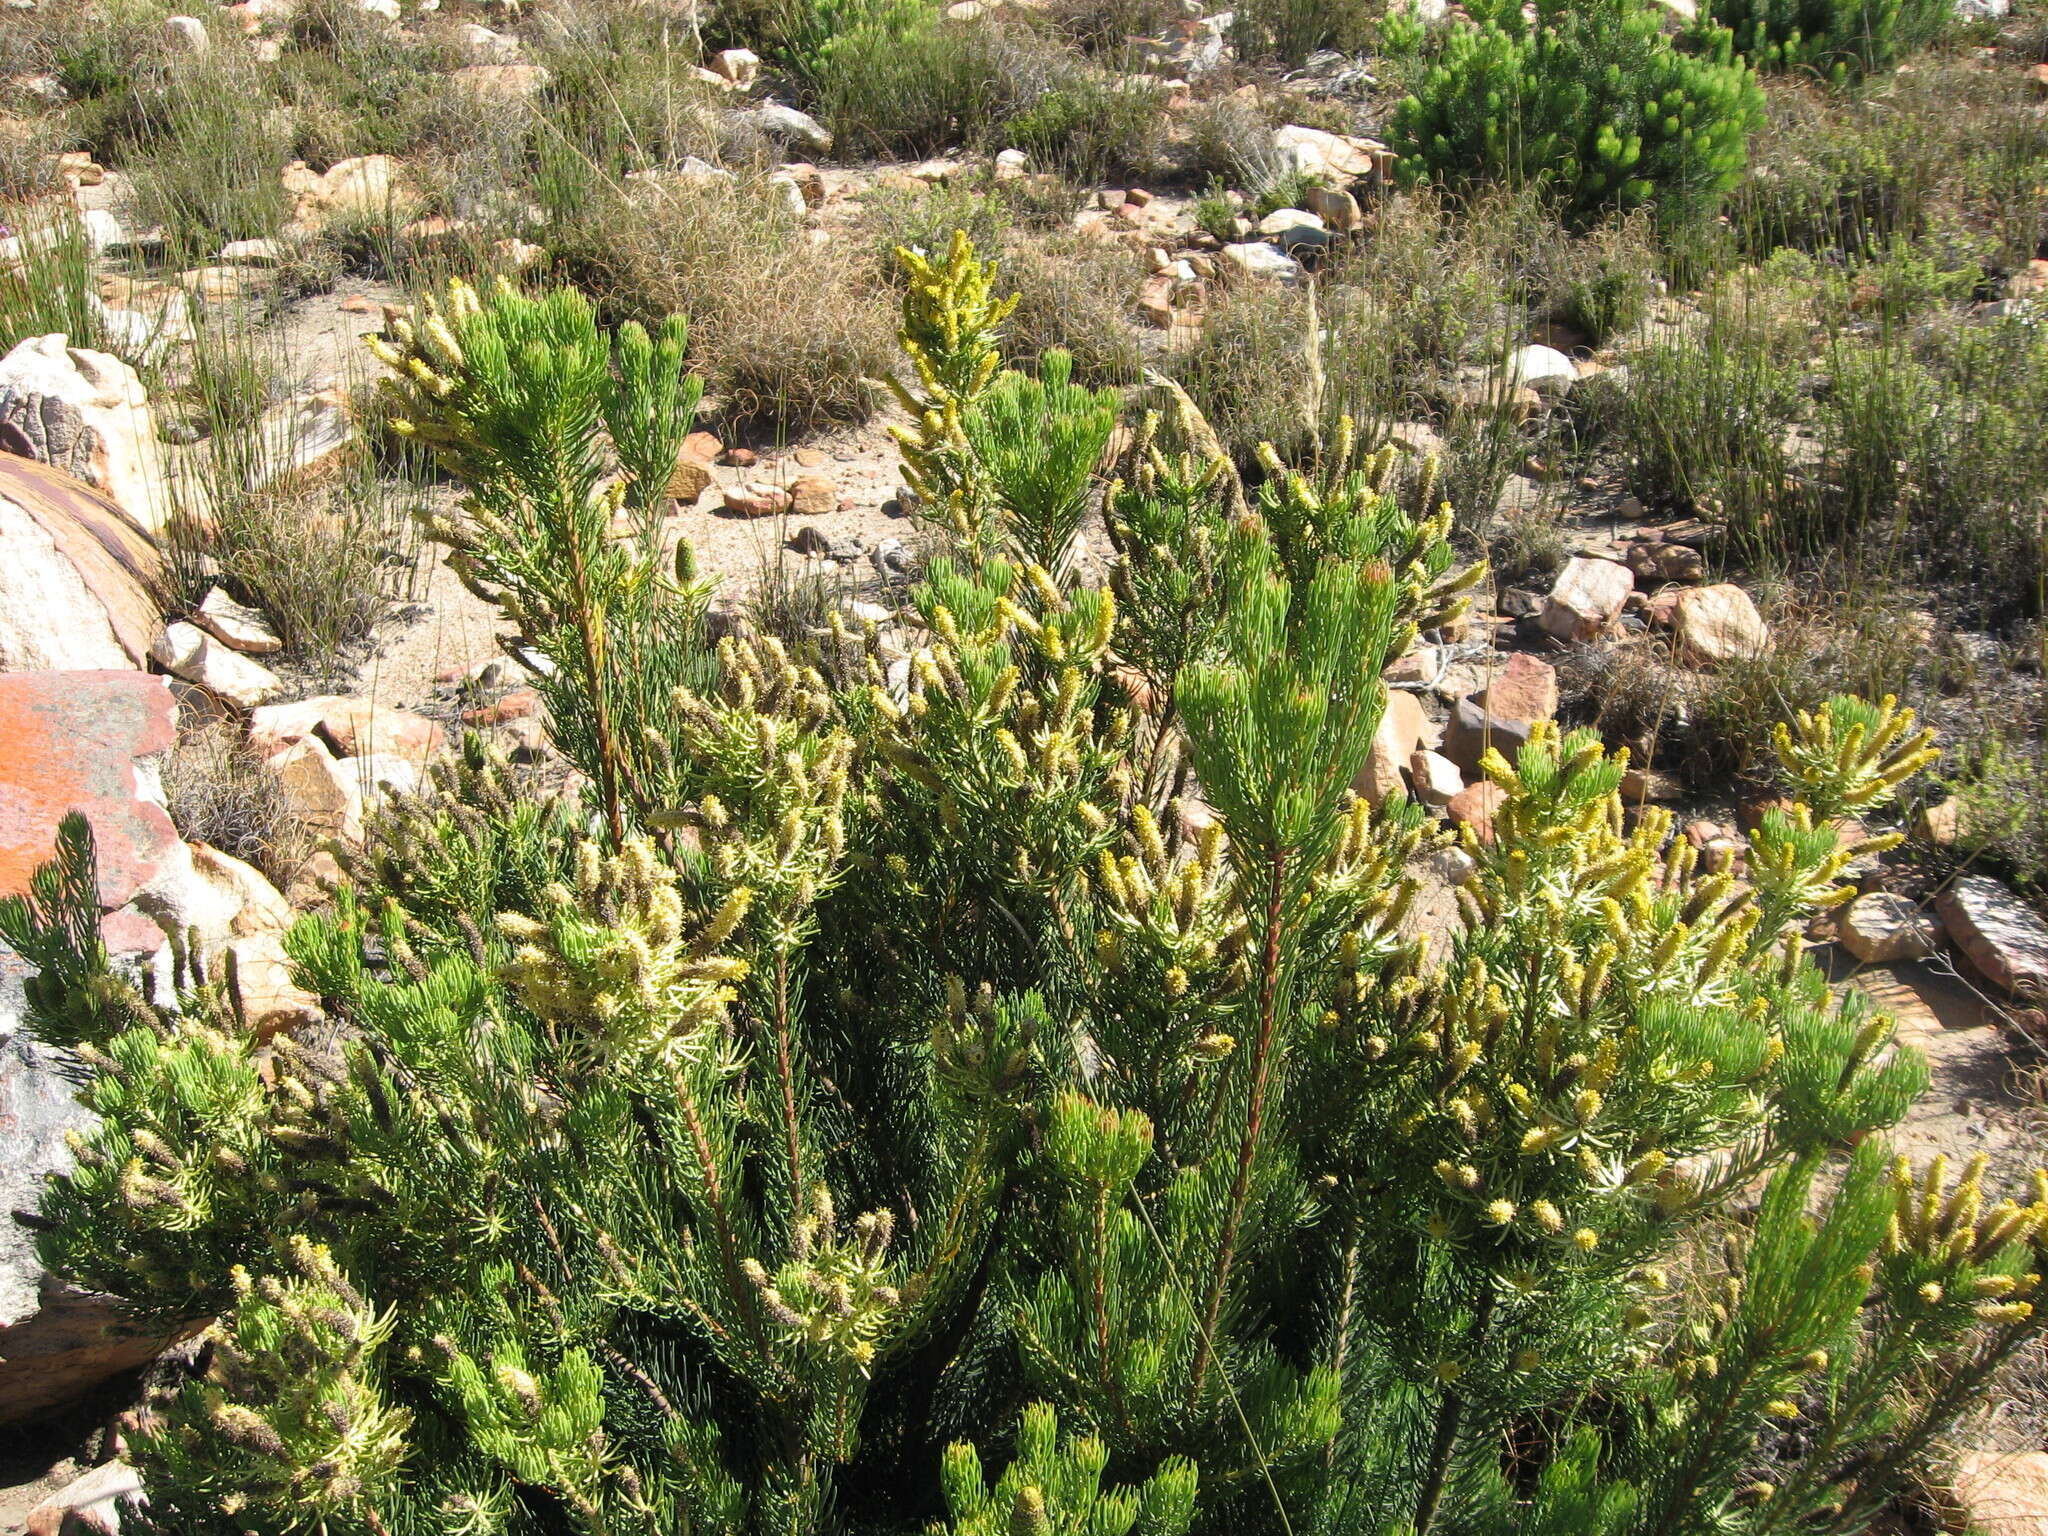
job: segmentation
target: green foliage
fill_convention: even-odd
[[[1587,7],[1546,0],[1528,21],[1516,5],[1483,6],[1478,25],[1455,30],[1394,116],[1394,144],[1410,177],[1433,176],[1455,185],[1493,180],[1536,181],[1549,187],[1575,220],[1588,221],[1602,211],[1654,204],[1661,222],[1674,227],[1709,217],[1739,179],[1746,162],[1748,136],[1762,121],[1762,97],[1746,66],[1729,60],[1723,42],[1709,36],[1698,52],[1681,52],[1664,33],[1659,8],[1633,0],[1601,0]]]
[[[1060,1439],[1056,1412],[1044,1404],[1032,1404],[1022,1413],[1013,1460],[991,1486],[972,1444],[949,1446],[941,1472],[950,1519],[945,1529],[952,1536],[1007,1536],[1015,1531],[1048,1536],[1184,1536],[1194,1516],[1197,1476],[1192,1463],[1171,1457],[1140,1488],[1106,1493],[1100,1487],[1109,1454],[1099,1438]]]
[[[1371,38],[1372,9],[1354,0],[1251,0],[1235,9],[1232,36],[1241,56],[1249,60],[1268,60],[1297,68],[1316,52],[1329,48],[1348,53],[1361,51]]]
[[[990,492],[1003,507],[1020,557],[1056,573],[1066,565],[1072,542],[1087,511],[1094,473],[1117,422],[1119,401],[1114,390],[1091,391],[1072,382],[1072,355],[1056,350],[1042,355],[1036,378],[1012,370],[999,375],[977,399],[962,423],[974,459],[984,468]]]
[[[1913,733],[1914,713],[1889,696],[1876,705],[1859,698],[1836,696],[1817,712],[1800,711],[1792,724],[1779,724],[1773,743],[1800,799],[1822,817],[1856,814],[1883,807],[1894,798],[1899,785],[1934,761],[1932,729]]]
[[[0,929],[37,967],[35,1026],[80,1047],[98,1120],[37,1217],[46,1263],[166,1319],[214,1318],[212,1365],[133,1437],[158,1522],[185,1531],[646,1533],[1459,1531],[1668,1536],[1856,1531],[1990,1373],[2031,1341],[2048,1188],[1986,1210],[1980,1176],[1888,1170],[1882,1137],[1926,1079],[1884,1014],[1833,998],[1800,937],[1855,851],[1805,805],[1764,820],[1746,849],[1746,885],[1704,863],[1658,806],[1623,815],[1623,757],[1547,725],[1482,769],[1500,793],[1489,842],[1464,829],[1457,921],[1421,932],[1414,872],[1450,841],[1399,795],[1375,809],[1351,791],[1387,698],[1381,672],[1421,628],[1450,622],[1479,570],[1457,571],[1430,471],[1408,496],[1341,417],[1297,466],[1266,447],[1250,491],[1189,396],[1164,383],[1103,506],[1115,557],[1106,588],[1055,567],[1105,436],[1109,407],[1048,358],[1037,380],[999,373],[996,277],[966,243],[911,264],[907,451],[960,542],[908,596],[920,643],[902,659],[877,631],[704,644],[697,583],[611,518],[659,474],[685,387],[665,341],[607,338],[579,299],[454,291],[379,342],[398,416],[468,495],[432,529],[550,671],[551,724],[585,791],[543,793],[471,743],[378,822],[328,913],[287,937],[296,972],[339,1027],[261,1043],[239,1024],[237,980],[189,951],[174,1006],[107,977],[82,831]],[[1788,759],[1814,806],[1878,805],[1914,755],[1884,715],[1845,702],[1789,740]]]
[[[1953,20],[1955,9],[1939,0],[1714,0],[1702,15],[1732,34],[1734,49],[1761,69],[1806,71],[1837,82],[1888,68],[1937,40]]]

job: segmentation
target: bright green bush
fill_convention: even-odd
[[[1701,52],[1680,52],[1662,30],[1663,10],[1642,0],[1539,0],[1532,22],[1515,3],[1475,5],[1478,24],[1453,31],[1393,118],[1393,137],[1409,179],[1433,177],[1455,185],[1495,180],[1545,183],[1576,219],[1587,222],[1602,211],[1654,204],[1662,222],[1678,224],[1710,215],[1742,175],[1748,136],[1762,121],[1762,96],[1746,66],[1729,58],[1724,39],[1707,38]]]
[[[1952,21],[1956,10],[1950,0],[1712,0],[1701,15],[1732,33],[1735,50],[1761,69],[1809,72],[1837,81],[1888,68],[1936,40]]]
[[[392,328],[390,409],[469,493],[430,527],[545,668],[537,685],[580,792],[540,792],[471,744],[381,820],[329,914],[301,921],[287,948],[336,1027],[264,1044],[242,1027],[237,974],[187,950],[176,1006],[146,1000],[100,950],[89,834],[73,819],[29,897],[0,902],[0,934],[27,961],[34,1028],[84,1056],[97,1123],[35,1217],[45,1262],[156,1317],[215,1318],[205,1368],[128,1437],[158,1528],[189,1533],[1085,1536],[1404,1531],[1420,1536],[1842,1536],[1867,1530],[1906,1470],[2001,1365],[2042,1337],[2034,1312],[2048,1195],[1995,1204],[1983,1171],[1892,1165],[1879,1137],[1926,1084],[1925,1063],[1856,992],[1834,998],[1801,937],[1857,851],[1804,807],[1769,812],[1749,838],[1743,883],[1706,869],[1659,806],[1623,818],[1620,758],[1544,724],[1512,765],[1492,753],[1493,840],[1465,833],[1456,917],[1424,914],[1415,881],[1450,841],[1398,794],[1374,809],[1352,793],[1385,706],[1384,664],[1458,611],[1480,568],[1457,572],[1429,474],[1410,499],[1341,422],[1297,468],[1267,449],[1248,488],[1182,393],[1143,417],[1103,512],[1117,558],[1107,588],[1058,569],[1113,407],[1048,367],[1035,383],[999,372],[1004,303],[964,240],[915,268],[905,306],[912,468],[961,541],[908,596],[922,635],[904,673],[877,632],[704,644],[705,587],[642,504],[686,415],[675,332],[612,346],[579,298],[467,294]],[[1870,752],[1841,728],[1870,711],[1842,700],[1785,735],[1785,764],[1821,804],[1876,816],[1925,743],[1902,721]]]

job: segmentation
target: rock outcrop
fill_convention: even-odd
[[[151,534],[161,529],[170,512],[168,483],[146,389],[133,368],[112,354],[69,346],[63,333],[25,339],[0,360],[0,451],[52,465],[100,490]]]
[[[140,669],[161,626],[162,557],[149,534],[103,493],[53,466],[0,452],[0,673],[47,670]]]

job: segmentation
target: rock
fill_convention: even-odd
[[[1406,790],[1403,772],[1420,742],[1427,722],[1419,701],[1409,692],[1391,691],[1382,712],[1367,761],[1354,781],[1353,790],[1375,808],[1390,796]]]
[[[2048,1452],[2007,1452],[1969,1452],[1958,1458],[1953,1492],[1963,1511],[1967,1528],[1979,1536],[2048,1536]]]
[[[2023,901],[1995,879],[1966,873],[1953,880],[1937,898],[1937,909],[1950,937],[1983,975],[2006,992],[2029,999],[2048,996],[2048,925]]]
[[[761,61],[757,54],[745,48],[730,48],[716,54],[709,65],[713,72],[743,89],[751,87],[760,73]]]
[[[1570,358],[1560,351],[1545,345],[1526,345],[1509,356],[1504,371],[1506,381],[1512,386],[1528,387],[1544,397],[1557,397],[1568,393],[1578,380],[1578,373]]]
[[[462,718],[466,724],[489,727],[519,719],[539,717],[545,707],[538,692],[530,687],[510,691],[491,703],[465,711]]]
[[[1704,563],[1699,551],[1686,545],[1663,541],[1637,541],[1628,545],[1623,553],[1625,563],[1640,582],[1651,584],[1661,581],[1688,582],[1700,580],[1704,574]]]
[[[1272,145],[1296,172],[1340,185],[1371,176],[1384,147],[1375,141],[1299,125],[1287,125],[1272,130]]]
[[[736,120],[780,142],[799,144],[808,150],[819,153],[830,152],[833,142],[831,134],[812,117],[792,107],[771,102],[734,115]]]
[[[139,1472],[118,1459],[91,1468],[29,1510],[22,1528],[23,1536],[119,1536],[124,1509],[132,1516],[138,1507],[146,1504]]]
[[[0,1426],[30,1421],[76,1402],[105,1380],[143,1365],[188,1328],[144,1323],[111,1297],[71,1289],[44,1272],[34,1252],[34,1232],[9,1219],[0,1223]],[[66,1134],[88,1134],[95,1123],[93,1113],[76,1100],[80,1068],[70,1052],[31,1040],[22,1027],[24,963],[0,949],[0,1210],[34,1210],[47,1177],[73,1166]],[[59,1493],[37,1508],[61,1504],[66,1496]]]
[[[1283,251],[1290,252],[1299,247],[1319,247],[1328,243],[1328,232],[1319,216],[1302,209],[1281,208],[1265,215],[1256,226],[1259,235],[1276,243]]]
[[[1841,913],[1837,926],[1839,943],[1861,962],[1880,964],[1932,955],[1940,942],[1940,925],[1915,903],[1902,896],[1882,891],[1859,896]]]
[[[1307,211],[1317,217],[1328,230],[1334,233],[1352,233],[1362,226],[1362,213],[1356,198],[1349,192],[1339,188],[1318,186],[1310,188],[1303,201]]]
[[[0,672],[141,668],[162,622],[159,594],[163,584],[162,560],[152,539],[112,501],[79,480],[46,465],[0,451]]]
[[[69,346],[63,333],[25,339],[0,360],[0,451],[49,463],[101,491],[149,534],[160,530],[170,511],[168,483],[146,390],[134,369],[110,354]]]
[[[282,642],[260,610],[235,602],[221,587],[213,587],[207,594],[195,616],[195,622],[232,650],[248,655],[273,654],[282,649]]]
[[[680,456],[667,486],[666,494],[686,506],[694,505],[714,482],[715,477],[709,464],[687,456]]]
[[[302,908],[324,905],[333,889],[346,878],[339,862],[329,850],[321,849],[311,854],[293,874],[287,886],[287,897],[294,906]]]
[[[907,545],[902,540],[894,538],[882,538],[870,553],[869,560],[884,582],[908,577],[915,570],[915,560]]]
[[[827,201],[827,192],[822,175],[815,166],[805,162],[789,162],[778,167],[775,174],[793,182],[802,194],[806,205],[811,208],[821,207]]]
[[[1304,272],[1299,262],[1264,241],[1251,241],[1225,245],[1220,253],[1222,261],[1233,274],[1241,277],[1278,282],[1292,287],[1303,279]]]
[[[1470,827],[1480,844],[1490,844],[1494,838],[1493,818],[1506,798],[1506,792],[1489,780],[1482,779],[1466,788],[1450,799],[1445,808],[1448,817],[1456,825]]]
[[[150,649],[150,660],[171,674],[206,689],[209,693],[244,710],[252,709],[283,689],[281,680],[267,668],[228,647],[194,624],[180,622],[169,625]]]
[[[1408,767],[1416,798],[1422,803],[1433,808],[1444,808],[1465,789],[1463,776],[1457,765],[1446,757],[1434,751],[1418,750],[1411,754]]]
[[[1954,13],[1958,18],[1966,20],[2001,20],[2010,14],[2011,0],[1955,0]]]
[[[1019,180],[1028,173],[1029,157],[1022,149],[1008,148],[997,154],[994,163],[994,175],[997,180]]]
[[[553,76],[545,66],[526,64],[473,64],[455,70],[449,78],[452,85],[484,101],[504,103],[522,103],[531,101],[545,89]]]
[[[195,17],[184,15],[174,15],[166,18],[163,24],[163,35],[167,52],[199,57],[210,50],[210,37],[203,21]]]
[[[266,268],[278,266],[284,258],[285,251],[281,242],[269,239],[245,239],[226,243],[216,255],[215,260],[220,265]]]
[[[818,474],[799,475],[788,485],[789,509],[795,515],[813,517],[829,515],[837,510],[839,498],[837,486],[830,477]]]
[[[327,695],[259,708],[251,716],[248,733],[252,747],[260,754],[269,755],[308,738],[318,738],[339,757],[391,754],[422,762],[442,747],[445,735],[440,724],[417,713],[379,704],[360,696]]]
[[[1953,848],[1962,839],[1964,806],[1960,797],[1951,795],[1941,801],[1922,807],[1913,818],[1912,831],[1914,838],[1938,848]]]
[[[1476,861],[1460,847],[1437,847],[1410,860],[1403,873],[1416,884],[1416,894],[1403,917],[1398,930],[1402,940],[1424,937],[1433,950],[1448,946],[1462,928],[1463,920],[1456,897],[1457,890],[1468,882],[1477,871]]]
[[[381,807],[390,797],[417,794],[420,782],[420,769],[416,760],[397,754],[383,753],[339,759],[340,766],[353,774],[367,810]]]
[[[134,670],[19,672],[0,678],[0,896],[25,891],[35,869],[51,858],[60,820],[73,809],[83,812],[94,831],[103,932],[111,950],[120,955],[154,956],[166,943],[156,919],[211,931],[227,925],[219,895],[195,874],[192,857],[164,808],[158,759],[175,741],[175,705],[166,680]]]
[[[337,761],[322,742],[309,736],[267,760],[263,768],[275,779],[290,812],[315,835],[353,844],[360,843],[363,835],[363,797],[354,773]]]
[[[1492,714],[1475,695],[1461,700],[1451,706],[1440,749],[1443,755],[1469,775],[1478,773],[1480,763],[1489,747],[1498,751],[1511,763],[1529,739],[1533,722]]]
[[[693,431],[685,438],[680,451],[682,457],[693,459],[706,464],[712,464],[718,461],[724,452],[724,446],[713,434],[703,431]]]
[[[485,26],[473,22],[461,24],[457,31],[457,36],[466,57],[473,63],[481,64],[514,62],[521,54],[521,45],[517,38],[499,33]]]
[[[1554,719],[1560,702],[1556,667],[1530,654],[1517,652],[1510,654],[1482,691],[1474,699],[1494,718],[1524,723]]]
[[[722,498],[724,510],[729,514],[751,518],[778,515],[789,510],[791,502],[789,491],[764,481],[743,481],[724,488]]]
[[[201,841],[187,844],[196,876],[221,892],[223,910],[233,908],[226,932],[229,937],[246,937],[261,933],[281,933],[290,927],[295,916],[287,900],[266,877],[252,866]]]
[[[293,981],[292,964],[277,933],[263,933],[235,940],[228,948],[233,957],[235,989],[241,1021],[253,1033],[264,1039],[281,1031],[311,1027],[322,1022],[325,1016],[317,996]]]
[[[410,196],[404,182],[402,163],[389,155],[370,155],[339,160],[324,173],[313,172],[302,162],[294,162],[281,173],[280,181],[296,201],[289,233],[318,233],[332,217],[343,215],[401,225],[410,217]]]
[[[1722,583],[1681,592],[1673,611],[1672,626],[1681,659],[1693,665],[1709,665],[1726,661],[1756,659],[1770,648],[1769,630],[1748,594],[1733,583]]]
[[[1619,791],[1625,805],[1636,806],[1648,802],[1670,802],[1682,798],[1683,787],[1675,777],[1658,769],[1631,767],[1625,771],[1620,782]]]
[[[1555,581],[1538,621],[1545,632],[1562,641],[1585,641],[1593,639],[1618,616],[1633,585],[1633,576],[1626,566],[1604,559],[1576,556],[1569,560]]]

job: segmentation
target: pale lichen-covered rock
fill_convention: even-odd
[[[141,668],[161,623],[162,559],[150,535],[109,498],[73,476],[32,460],[0,452],[0,672]]]
[[[1840,944],[1859,960],[1878,964],[1925,957],[1935,952],[1941,937],[1941,924],[1910,899],[1888,892],[1872,892],[1855,899],[1842,913],[1836,926]]]
[[[1562,641],[1587,641],[1596,637],[1618,617],[1634,584],[1633,574],[1623,564],[1593,557],[1576,556],[1570,559],[1557,577],[1538,620],[1545,632]]]
[[[171,509],[168,484],[147,391],[134,369],[112,354],[70,346],[62,333],[24,339],[0,360],[0,451],[49,464],[100,490],[144,530],[153,534],[161,528]]]
[[[283,685],[277,675],[256,661],[238,653],[195,624],[180,622],[169,625],[151,647],[150,659],[170,674],[205,689],[217,698],[246,711],[279,693]]]
[[[1967,874],[1958,877],[1937,897],[1937,908],[1950,936],[1982,974],[2007,993],[2032,998],[2048,997],[2048,925],[2020,898],[1993,878]]]
[[[1770,647],[1770,631],[1746,591],[1730,582],[1680,592],[1673,609],[1672,626],[1681,658],[1695,665],[1754,659],[1764,654]]]

